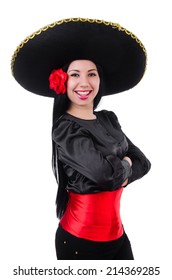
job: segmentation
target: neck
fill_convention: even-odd
[[[84,107],[78,106],[70,106],[68,110],[66,112],[76,117],[83,119],[94,119],[97,117],[94,114],[93,110],[93,106],[86,107],[82,106]]]

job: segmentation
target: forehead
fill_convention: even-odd
[[[86,70],[93,69],[97,69],[96,65],[95,64],[95,63],[89,60],[74,60],[76,61],[72,61],[69,66],[68,69],[69,70],[75,69],[76,71],[76,69],[79,70]]]

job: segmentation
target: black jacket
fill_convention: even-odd
[[[111,191],[119,188],[126,179],[129,178],[129,183],[142,177],[149,171],[151,165],[149,161],[145,156],[125,135],[122,131],[116,116],[113,112],[104,110],[94,113],[98,118],[94,120],[83,120],[66,113],[59,119],[54,126],[52,136],[53,140],[56,144],[58,158],[63,164],[64,169],[69,179],[68,180],[67,190],[79,193],[91,193],[103,191]],[[123,159],[124,155],[130,157],[133,163],[131,168],[127,161]]]

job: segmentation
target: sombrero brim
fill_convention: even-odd
[[[105,90],[104,95],[115,94],[132,88],[140,81],[145,71],[146,63],[146,51],[140,40],[133,34],[118,24],[104,21],[78,18],[76,19],[72,18],[56,22],[45,27],[39,30],[28,37],[18,46],[12,58],[12,72],[14,77],[20,85],[27,90],[40,95],[51,97],[55,97],[56,93],[49,88],[49,82],[48,78],[53,69],[57,69],[74,60],[79,59],[86,59],[91,60],[100,65],[103,69],[105,84]]]

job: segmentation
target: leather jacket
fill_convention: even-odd
[[[58,119],[54,126],[52,134],[52,138],[56,145],[58,158],[62,163],[66,174],[68,178],[67,190],[82,194],[87,193],[91,193],[105,191],[112,191],[118,189],[127,178],[129,179],[128,184],[144,176],[149,170],[151,166],[149,161],[139,148],[134,145],[123,132],[116,116],[113,112],[105,110],[94,112],[97,118],[98,119],[90,120],[81,119],[66,113]],[[127,160],[123,160],[124,156],[130,157],[132,161],[132,166],[131,168]]]

